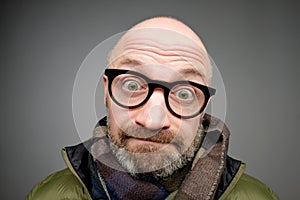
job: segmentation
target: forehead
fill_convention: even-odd
[[[113,64],[113,68],[133,70],[145,75],[152,79],[161,80],[169,82],[180,80],[191,80],[203,83],[205,78],[205,74],[200,71],[194,67],[193,67],[191,63],[179,62],[169,64],[162,64],[158,62],[153,61],[149,63],[147,59],[143,59],[137,54],[133,54],[131,55],[127,55],[120,58]]]
[[[157,29],[142,29],[140,30],[128,31],[120,40],[111,53],[109,61],[110,68],[128,69],[135,70],[149,75],[156,76],[155,78],[161,77],[161,79],[165,80],[170,76],[174,76],[180,74],[187,78],[196,78],[204,80],[209,73],[209,68],[210,64],[206,50],[202,47],[192,40],[176,32],[167,30]]]

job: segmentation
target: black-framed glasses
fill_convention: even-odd
[[[191,118],[196,116],[202,112],[206,106],[210,97],[214,95],[216,91],[215,89],[201,84],[186,80],[182,80],[173,82],[166,82],[157,80],[153,80],[142,74],[135,71],[118,69],[106,69],[105,74],[108,78],[108,90],[111,98],[116,104],[124,108],[133,109],[141,106],[147,102],[156,88],[160,88],[164,90],[164,96],[166,105],[169,111],[170,112],[177,117],[182,118]]]

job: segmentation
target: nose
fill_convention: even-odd
[[[137,109],[137,114],[135,120],[136,123],[141,126],[150,130],[157,130],[166,129],[170,127],[170,122],[167,111],[167,108],[165,104],[165,100],[163,92],[164,91],[160,89],[156,89],[153,93],[150,98],[145,105],[143,105],[138,111]]]

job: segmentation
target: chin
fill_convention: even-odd
[[[148,152],[137,152],[137,149],[135,149],[135,152],[128,151],[124,146],[120,148],[115,145],[111,143],[111,148],[113,153],[126,172],[130,173],[133,176],[137,177],[145,175],[150,175],[156,179],[165,178],[173,174],[177,170],[183,167],[187,162],[187,161],[191,160],[193,156],[190,156],[190,152],[183,155],[176,151],[170,152],[168,148],[162,148],[169,151],[164,151],[160,149],[158,151]]]

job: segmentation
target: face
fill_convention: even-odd
[[[109,134],[112,149],[117,158],[124,168],[133,174],[151,172],[156,177],[167,176],[173,173],[177,169],[182,167],[187,161],[192,159],[199,145],[202,132],[201,126],[201,120],[203,113],[191,118],[185,119],[176,116],[169,111],[166,104],[163,88],[155,88],[152,94],[146,103],[138,107],[130,109],[119,106],[113,101],[108,93],[108,77],[104,76],[105,94],[105,100],[107,109]],[[198,65],[202,63],[201,58],[195,49],[195,47],[185,43],[168,46],[157,43],[158,38],[150,38],[142,35],[137,41],[137,36],[133,35],[126,38],[124,45],[117,46],[119,52],[123,52],[119,57],[112,62],[110,68],[130,70],[142,74],[150,79],[166,82],[173,82],[185,80],[192,81],[206,86],[206,70],[201,71],[194,64],[197,59],[201,61]],[[136,84],[130,80],[125,83],[126,87],[136,87]],[[183,96],[188,95],[183,89]]]

